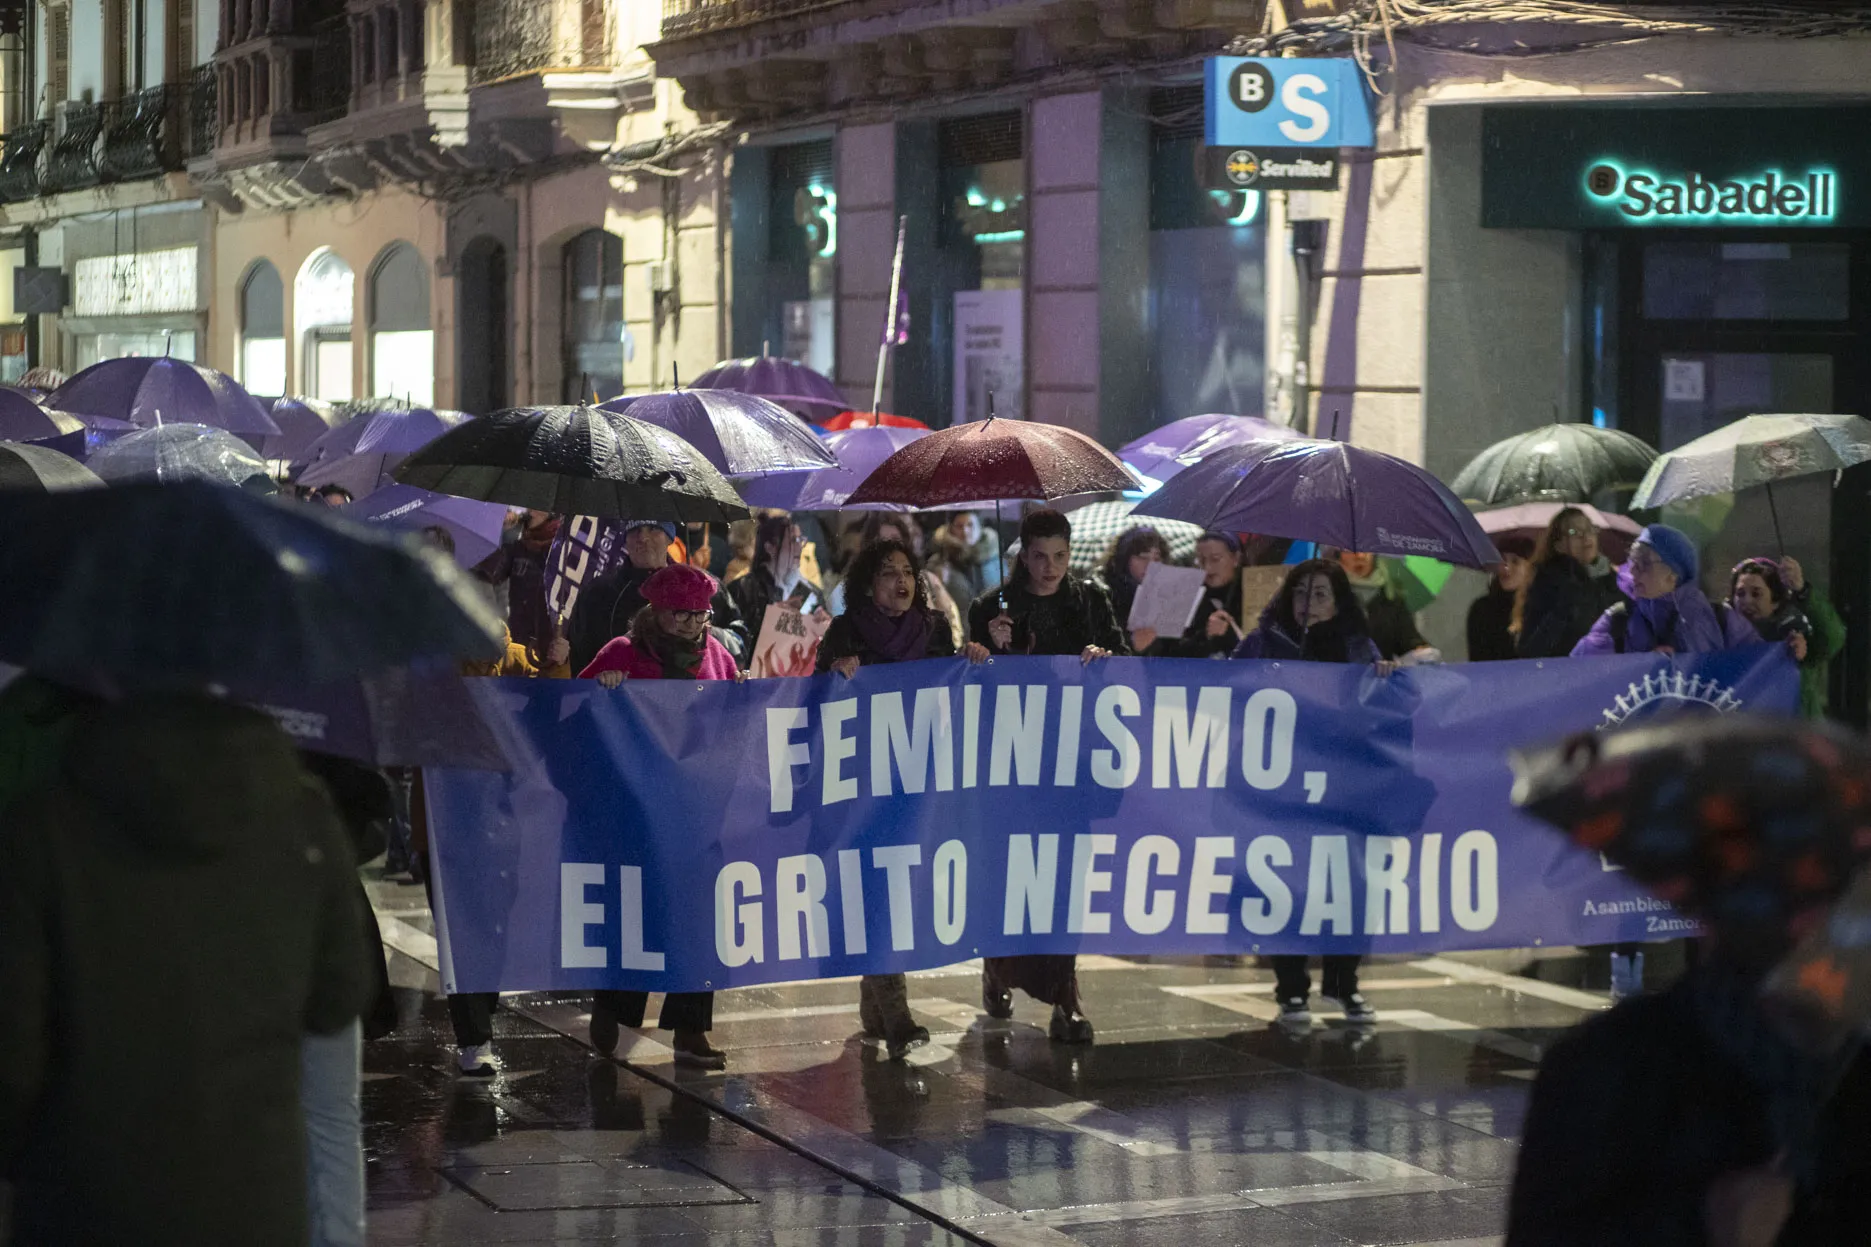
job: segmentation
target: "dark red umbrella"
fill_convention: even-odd
[[[889,413],[877,412],[863,412],[847,410],[817,426],[824,432],[842,431],[857,428],[880,427],[894,427],[918,429],[929,429],[928,425],[921,421]]]
[[[1113,453],[1084,435],[1060,425],[991,418],[937,431],[902,448],[883,461],[848,499],[848,504],[893,503],[925,509],[976,502],[981,499],[1055,499],[1072,495],[1141,489],[1141,483]]]

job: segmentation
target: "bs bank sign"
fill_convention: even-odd
[[[1871,107],[1699,107],[1592,104],[1491,106],[1481,109],[1482,225],[1491,227],[1572,229],[1674,228],[1771,229],[1871,226],[1871,148],[1856,139],[1871,125]]]
[[[1362,73],[1350,58],[1262,58],[1214,57],[1205,62],[1205,143],[1211,147],[1248,148],[1370,148],[1374,142],[1370,103]]]

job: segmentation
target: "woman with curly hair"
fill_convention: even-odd
[[[1113,611],[1118,624],[1128,632],[1128,620],[1132,605],[1151,564],[1170,561],[1170,552],[1166,541],[1156,529],[1147,525],[1136,525],[1120,533],[1100,570],[1100,579],[1111,596]],[[1140,654],[1157,639],[1153,633],[1147,642],[1136,648]]]
[[[818,672],[834,671],[848,680],[862,666],[956,656],[956,640],[946,617],[930,605],[921,566],[909,545],[891,538],[868,545],[855,556],[848,570],[844,613],[834,619],[818,650]],[[860,985],[860,1015],[865,1037],[884,1041],[890,1059],[901,1059],[909,1049],[929,1042],[929,1032],[915,1022],[908,1003],[904,974],[864,975]],[[970,661],[983,662],[988,655],[984,647],[971,644],[966,649]]]

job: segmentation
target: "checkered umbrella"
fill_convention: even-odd
[[[1117,537],[1132,526],[1147,525],[1155,529],[1166,541],[1172,560],[1185,560],[1193,556],[1195,545],[1203,530],[1195,525],[1179,521],[1140,517],[1132,520],[1131,513],[1136,503],[1128,501],[1104,501],[1089,504],[1068,513],[1072,528],[1071,549],[1071,569],[1084,574],[1093,571],[1104,561]]]

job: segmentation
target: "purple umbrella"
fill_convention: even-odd
[[[1284,441],[1299,438],[1302,434],[1289,426],[1279,425],[1260,417],[1219,414],[1204,414],[1180,419],[1161,426],[1120,448],[1118,455],[1141,476],[1161,482],[1217,450],[1258,440]]]
[[[85,449],[85,424],[69,414],[46,409],[22,391],[10,388],[0,388],[0,439],[11,442],[41,444],[76,458],[82,457]]]
[[[337,410],[330,404],[313,398],[286,396],[262,401],[282,432],[262,438],[259,448],[264,457],[270,460],[294,460],[308,451],[314,442],[344,421]]]
[[[775,473],[806,472],[837,466],[837,460],[813,431],[790,412],[764,399],[728,389],[679,389],[667,392],[614,399],[599,405],[600,410],[622,413],[673,432],[701,453],[718,471],[729,476],[761,476]]]
[[[392,668],[375,675],[337,682],[273,687],[239,684],[228,689],[227,696],[270,714],[300,748],[313,752],[348,757],[375,766],[441,766],[496,770],[511,769],[498,737],[468,682],[453,669],[426,666],[417,668]]]
[[[1222,449],[1180,472],[1137,506],[1132,515],[1184,520],[1210,530],[1245,532],[1319,542],[1355,551],[1400,557],[1419,555],[1474,568],[1498,563],[1501,557],[1468,508],[1441,482],[1424,469],[1396,457],[1327,440],[1298,439],[1285,442],[1258,442]]]
[[[335,483],[359,499],[393,482],[395,471],[410,455],[468,419],[465,414],[453,411],[420,408],[379,410],[360,415],[320,436],[293,465],[295,483],[312,489]]]
[[[223,429],[238,435],[275,435],[281,431],[257,400],[226,374],[170,357],[128,357],[102,361],[85,369],[52,392],[45,405],[80,417],[97,416],[127,421],[145,428],[178,423],[195,423]]]
[[[930,434],[928,430],[879,426],[826,433],[824,441],[837,457],[838,466],[807,473],[785,473],[751,480],[740,484],[740,493],[750,506],[778,508],[789,511],[835,510],[845,508],[846,500],[875,468],[898,449]],[[873,503],[851,509],[866,510],[907,511],[909,507],[891,503]]]
[[[760,397],[808,418],[826,419],[852,406],[831,380],[807,366],[794,360],[764,356],[720,362],[696,379],[692,387],[733,391]]]
[[[503,505],[450,496],[394,482],[339,510],[346,517],[366,523],[380,523],[414,531],[437,525],[449,532],[454,541],[456,562],[466,569],[478,565],[499,547],[509,509]]]

